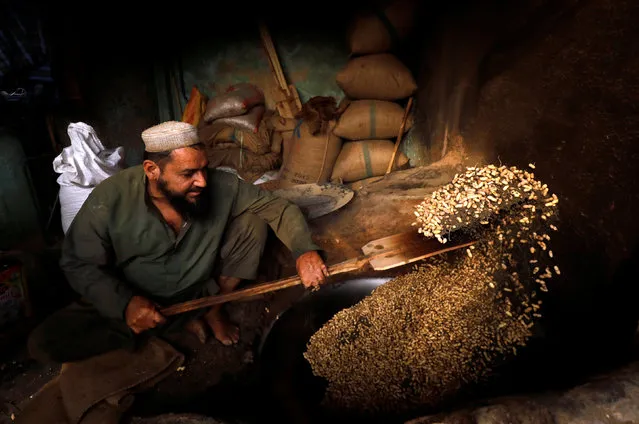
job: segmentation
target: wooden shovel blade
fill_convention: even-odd
[[[374,240],[362,247],[362,251],[365,256],[369,257],[369,263],[372,269],[379,271],[386,270],[404,265],[447,252],[467,247],[476,242],[472,240],[451,241],[444,244],[435,239],[427,238],[416,231],[409,231]]]

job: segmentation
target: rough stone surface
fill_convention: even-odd
[[[510,397],[490,400],[484,404],[452,412],[443,413],[410,420],[405,424],[496,424],[500,423],[523,424],[541,424],[598,423],[639,423],[639,362],[635,362],[618,370],[597,376],[585,383],[566,391],[527,396]]]

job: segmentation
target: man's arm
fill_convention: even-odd
[[[110,318],[124,320],[126,308],[133,295],[129,287],[113,275],[108,269],[113,259],[113,252],[107,230],[108,220],[108,207],[96,201],[90,196],[77,213],[66,235],[63,244],[60,264],[71,287],[94,306],[104,316]]]
[[[289,249],[296,260],[296,268],[305,286],[316,286],[323,283],[328,275],[328,271],[319,253],[321,249],[313,242],[309,228],[305,218],[298,206],[254,185],[240,180],[237,197],[232,212],[233,217],[245,212],[251,212],[263,219],[273,229],[277,236]]]
[[[144,297],[135,295],[129,287],[110,272],[109,267],[113,265],[113,251],[108,234],[108,207],[89,197],[78,212],[65,237],[60,264],[72,288],[90,302],[105,317],[115,319],[124,320],[131,330],[137,334],[165,322],[165,318],[158,312],[155,304]]]

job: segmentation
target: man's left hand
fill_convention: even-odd
[[[296,268],[303,284],[306,288],[317,287],[326,282],[326,279],[329,275],[327,268],[317,251],[310,251],[299,256],[296,262]]]

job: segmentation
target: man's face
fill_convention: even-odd
[[[204,211],[208,204],[208,193],[205,189],[207,185],[207,174],[208,160],[204,149],[187,147],[173,151],[169,160],[161,167],[157,182],[159,190],[167,197],[178,211],[193,214]]]

